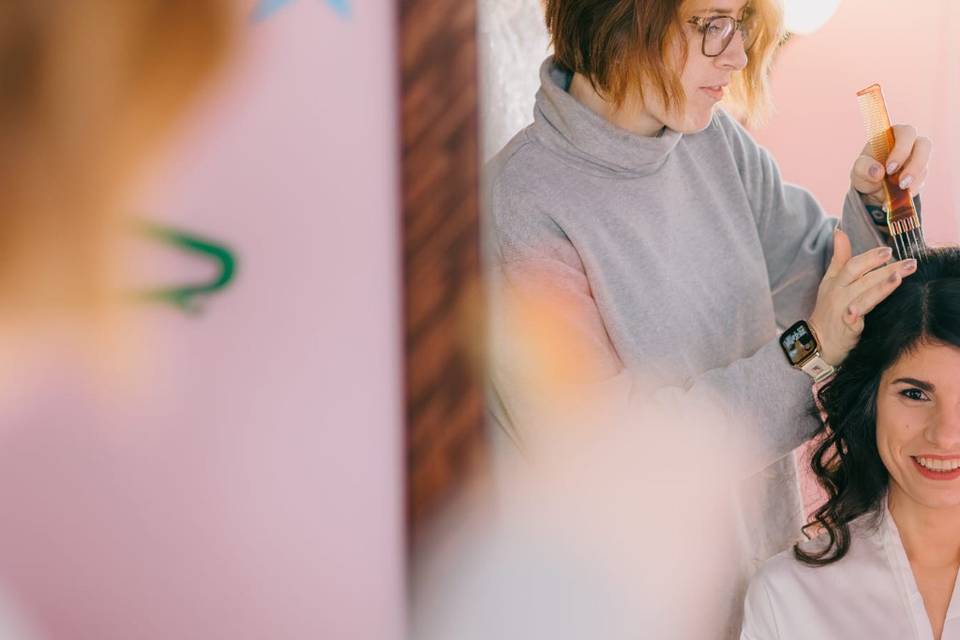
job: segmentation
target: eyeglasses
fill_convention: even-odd
[[[730,16],[714,16],[705,18],[696,16],[689,19],[688,23],[694,25],[702,35],[702,52],[705,57],[719,57],[727,48],[732,41],[737,31],[741,32],[743,39],[745,52],[753,42],[750,40],[751,16],[748,12],[742,19],[736,19]]]

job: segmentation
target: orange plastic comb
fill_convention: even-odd
[[[919,217],[909,192],[899,188],[900,170],[892,175],[886,175],[884,180],[885,204],[888,228],[893,239],[898,259],[912,258],[922,259],[926,246]],[[873,157],[885,166],[890,152],[894,146],[895,140],[880,84],[873,84],[857,93],[861,113],[868,133],[870,150]]]

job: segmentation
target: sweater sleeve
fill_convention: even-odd
[[[549,427],[548,409],[556,404],[553,398],[543,396],[544,389],[559,389],[556,385],[539,385],[523,372],[531,363],[552,375],[563,370],[565,362],[575,362],[577,391],[567,394],[591,399],[598,412],[622,422],[643,421],[653,413],[732,446],[744,453],[744,477],[769,465],[808,439],[818,425],[808,414],[811,397],[811,378],[790,366],[774,338],[749,356],[672,385],[659,385],[640,371],[624,367],[605,330],[603,320],[575,247],[549,215],[517,193],[494,190],[489,195],[488,247],[494,272],[492,292],[491,321],[493,328],[491,371],[493,416],[521,446],[529,436]],[[503,306],[504,291],[521,291],[521,298],[547,300],[550,311],[535,315],[536,328],[517,338],[502,321],[511,315]],[[545,348],[531,352],[530,344],[547,339]]]
[[[832,257],[834,229],[837,225],[837,219],[827,216],[811,193],[799,187],[783,182],[776,163],[766,150],[759,146],[743,128],[726,114],[720,112],[717,119],[724,131],[752,208],[765,258],[777,322],[782,328],[809,316],[813,309],[819,284]],[[851,187],[844,200],[840,226],[850,237],[854,256],[884,243],[886,239],[872,219],[858,193]]]

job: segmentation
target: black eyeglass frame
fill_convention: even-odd
[[[701,34],[702,38],[701,43],[701,51],[704,56],[709,57],[718,57],[724,53],[729,46],[738,31],[741,32],[744,42],[744,50],[748,51],[752,43],[749,39],[749,24],[752,14],[748,13],[739,19],[725,15],[718,15],[707,17],[695,16],[688,19],[688,23],[694,25]],[[732,22],[734,27],[729,36],[718,53],[712,54],[706,53],[706,39],[709,28],[715,21],[728,20]]]

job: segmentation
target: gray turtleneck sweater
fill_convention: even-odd
[[[576,101],[567,91],[571,77],[548,59],[542,67],[533,124],[520,132],[489,164],[486,179],[489,241],[493,259],[509,280],[529,275],[564,291],[572,322],[595,347],[596,359],[588,365],[611,379],[625,379],[624,394],[639,392],[630,382],[640,372],[661,382],[652,398],[682,403],[706,398],[721,403],[737,425],[729,437],[753,443],[756,453],[751,470],[749,500],[743,500],[741,518],[744,551],[743,580],[731,593],[733,611],[752,568],[796,539],[801,523],[801,504],[791,451],[809,437],[817,424],[808,414],[811,403],[811,378],[789,366],[776,340],[781,329],[811,314],[818,286],[831,256],[835,219],[826,216],[809,192],[782,182],[775,162],[734,119],[719,110],[706,130],[688,136],[666,129],[657,137],[642,137],[617,128]],[[883,242],[857,193],[851,189],[844,202],[842,224],[857,254]],[[493,415],[515,442],[523,443],[519,391],[494,372]]]

